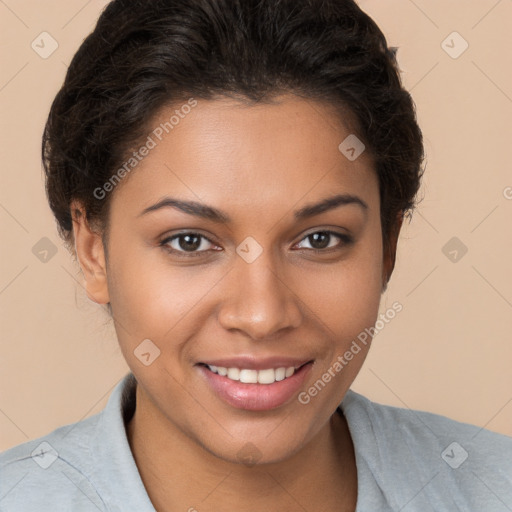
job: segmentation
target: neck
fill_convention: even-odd
[[[345,418],[337,411],[312,440],[289,458],[276,463],[247,465],[233,463],[217,457],[188,437],[175,425],[160,416],[151,405],[151,401],[142,395],[140,386],[137,386],[135,413],[127,425],[128,440],[146,490],[157,512],[165,512],[173,510],[194,511],[218,511],[239,509],[245,512],[266,510],[293,511],[301,508],[312,512],[316,510],[344,510],[353,512],[356,506],[357,492],[357,475],[353,445]]]

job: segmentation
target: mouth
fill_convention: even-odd
[[[243,409],[251,411],[263,411],[278,408],[290,402],[303,386],[304,381],[312,368],[314,360],[309,360],[302,362],[295,361],[296,365],[287,360],[285,365],[281,365],[286,361],[280,361],[273,364],[266,362],[253,363],[242,362],[234,367],[234,363],[224,366],[207,363],[200,363],[196,365],[208,387],[210,392],[227,404],[237,409]],[[261,366],[255,369],[254,366]]]
[[[300,368],[313,361],[308,361],[298,366],[283,366],[275,368],[256,369],[233,367],[227,367],[211,365],[204,363],[200,363],[214,373],[231,380],[246,384],[259,384],[268,385],[285,380],[293,376]]]

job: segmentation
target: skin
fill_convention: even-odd
[[[234,510],[356,510],[357,478],[353,445],[344,416],[334,412],[363,365],[370,343],[306,406],[294,399],[271,411],[247,411],[230,407],[209,388],[196,363],[216,358],[249,354],[260,356],[301,356],[315,361],[302,390],[307,390],[347,350],[359,333],[376,322],[381,294],[393,268],[399,221],[388,251],[383,251],[378,180],[368,151],[351,163],[337,148],[351,132],[348,118],[340,119],[330,106],[287,94],[274,104],[248,106],[231,99],[201,100],[113,192],[107,255],[100,235],[89,226],[79,203],[73,203],[75,245],[89,299],[101,304],[110,303],[121,350],[138,382],[136,411],[127,428],[130,445],[149,496],[158,511],[183,510],[213,511]],[[140,216],[141,212],[165,196],[200,202],[223,211],[232,221],[222,225],[169,207]],[[298,222],[292,212],[337,194],[357,195],[368,207],[348,203]],[[199,257],[188,257],[186,241],[176,239],[167,245],[182,253],[172,254],[158,243],[182,230],[203,234]],[[144,366],[133,352],[143,339],[151,339],[162,353],[150,366]],[[250,235],[264,250],[256,260],[249,264],[235,252],[238,245]],[[307,236],[328,229],[353,237],[352,244],[332,235],[323,254],[312,251],[318,244]],[[250,441],[260,457],[252,467],[240,462],[238,453]],[[172,116],[174,107],[162,110],[153,125]]]

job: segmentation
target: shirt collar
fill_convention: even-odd
[[[137,382],[133,374],[129,373],[118,382],[113,390],[97,424],[94,438],[90,448],[93,460],[97,462],[97,470],[98,480],[95,484],[100,494],[112,512],[156,512],[146,491],[129,445],[126,426],[134,414],[136,403],[135,395]],[[360,395],[349,389],[338,408],[340,412],[346,416]],[[362,462],[360,453],[356,450],[356,457],[359,471],[359,466]],[[355,445],[355,433],[348,422]],[[360,487],[357,494],[362,493]]]
[[[112,512],[156,512],[145,489],[129,445],[125,424],[131,417],[135,409],[135,397],[136,381],[133,374],[129,373],[118,383],[112,392],[97,424],[95,434],[90,448],[93,459],[98,462],[96,472],[98,479],[95,483],[100,494]]]

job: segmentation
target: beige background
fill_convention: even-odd
[[[381,304],[383,311],[397,300],[405,308],[375,339],[369,357],[352,388],[378,402],[430,411],[512,436],[512,175],[510,161],[512,100],[511,24],[512,0],[360,0],[360,4],[381,26],[391,45],[399,46],[399,59],[407,89],[412,90],[426,142],[427,170],[422,191],[423,201],[403,233],[395,273]],[[40,162],[41,132],[50,104],[63,79],[67,64],[85,36],[90,32],[106,0],[0,0],[2,68],[0,77],[1,147],[0,221],[2,242],[0,281],[0,450],[45,434],[63,424],[77,421],[102,410],[113,387],[127,371],[108,316],[101,307],[89,301],[81,287],[79,273],[57,236],[54,221],[45,199]],[[469,48],[455,60],[444,51],[442,43],[454,30],[468,42]],[[30,46],[44,30],[58,42],[57,50],[44,60]],[[453,263],[441,250],[455,236],[468,248],[468,253]],[[31,250],[45,236],[55,244],[57,253],[44,263]],[[452,53],[462,48],[463,41],[453,35],[446,40]]]

